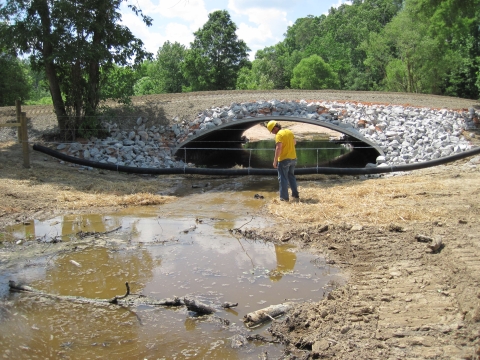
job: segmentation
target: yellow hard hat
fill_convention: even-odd
[[[278,123],[274,120],[272,120],[268,122],[267,127],[267,128],[269,131],[271,133],[273,129],[277,124]]]

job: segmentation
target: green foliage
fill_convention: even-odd
[[[25,104],[28,105],[53,105],[53,102],[51,97],[50,96],[48,97],[43,97],[39,99],[35,100],[29,100],[25,101]]]
[[[250,68],[247,66],[240,69],[237,80],[236,89],[247,90],[268,90],[273,89],[275,84],[272,79],[274,70],[271,63],[268,59],[258,59],[253,61]]]
[[[293,77],[291,81],[292,88],[315,90],[322,89],[336,89],[339,85],[338,76],[326,62],[318,55],[312,55],[309,57],[301,60],[299,64],[293,69]]]
[[[137,72],[132,67],[112,65],[109,71],[104,74],[101,68],[102,75],[101,94],[101,99],[113,99],[123,104],[127,104],[131,101],[130,97],[134,95],[134,86],[138,78]]]
[[[28,68],[18,59],[14,56],[4,53],[0,53],[0,106],[11,106],[15,105],[15,101],[19,99],[23,101],[29,97],[32,81],[28,73]]]
[[[158,83],[155,79],[149,76],[145,76],[136,81],[133,87],[134,95],[138,96],[142,95],[146,95],[155,94],[161,93],[161,88]]]
[[[392,91],[416,92],[473,97],[478,97],[478,90],[474,82],[475,74],[478,64],[474,61],[475,43],[473,36],[465,36],[463,24],[449,28],[463,28],[456,35],[451,31],[447,33],[432,24],[438,21],[439,12],[434,9],[427,9],[425,6],[429,1],[409,0],[400,13],[378,33],[371,33],[359,47],[367,54],[364,64],[369,75],[369,88]],[[457,19],[453,22],[466,23],[461,19]],[[452,23],[452,18],[448,17],[448,22]],[[450,26],[445,21],[443,26]]]
[[[25,102],[26,103],[39,101],[46,97],[50,97],[50,102],[45,103],[45,100],[41,100],[46,104],[52,104],[49,88],[48,82],[46,78],[45,72],[41,70],[37,71],[33,70],[29,60],[28,59],[24,59],[21,61],[24,66],[28,74],[28,76],[31,80],[31,87],[28,98]]]
[[[100,122],[96,116],[88,116],[90,117],[85,117],[85,118],[79,126],[78,130],[78,134],[82,137],[88,139],[92,137],[97,137],[99,133],[99,126]]]
[[[441,88],[443,94],[475,99],[480,98],[480,90],[476,82],[477,74],[480,69],[480,63],[477,59],[480,55],[480,0],[410,0],[408,4],[412,14],[416,15],[415,21],[424,21],[427,25],[428,35],[442,45],[446,61],[450,61],[450,65],[447,69]]]
[[[263,74],[267,75],[269,79],[273,82],[275,89],[279,89],[290,88],[290,80],[293,75],[293,70],[303,57],[305,57],[304,53],[298,50],[294,50],[290,53],[287,46],[286,46],[284,41],[272,47],[268,47],[263,50],[259,50],[256,54],[256,59],[262,60],[266,63],[262,68]]]
[[[236,83],[238,71],[248,63],[247,54],[248,48],[244,41],[238,39],[235,32],[237,28],[235,24],[231,21],[228,11],[216,11],[208,15],[209,19],[201,29],[194,33],[195,38],[185,56],[185,61],[183,65],[183,71],[190,84],[192,90],[217,90],[234,89]]]
[[[183,87],[187,86],[188,83],[182,71],[182,67],[185,59],[186,51],[185,46],[177,42],[173,43],[167,41],[159,49],[153,66],[154,74],[149,75],[155,77],[159,85],[160,92],[169,93],[177,93],[182,92]]]

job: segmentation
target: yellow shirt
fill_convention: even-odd
[[[287,159],[296,159],[296,155],[294,135],[292,131],[288,129],[282,129],[277,132],[275,139],[275,143],[282,142],[282,150],[277,161],[281,161]]]

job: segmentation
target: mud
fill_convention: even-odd
[[[328,216],[312,206],[317,199],[304,199],[298,204],[281,204],[274,199],[267,199],[264,211],[278,220],[278,227],[270,230],[249,230],[248,236],[297,245],[314,253],[326,255],[329,263],[340,267],[348,277],[347,285],[339,285],[325,300],[298,305],[286,316],[273,322],[270,333],[288,346],[284,358],[387,359],[478,359],[480,355],[480,234],[480,166],[467,159],[444,166],[398,175],[407,177],[413,185],[400,193],[394,190],[393,176],[370,180],[385,192],[392,189],[390,198],[378,197],[378,206],[388,204],[392,213],[399,209],[395,221],[370,220],[365,210],[346,217],[324,219]],[[84,172],[32,151],[30,169],[22,168],[21,146],[5,140],[0,145],[0,236],[5,226],[18,222],[52,218],[57,214],[110,211],[126,206],[120,201],[113,201],[106,206],[95,206],[95,201],[84,204],[82,198],[107,196],[120,199],[124,195],[147,193],[167,196],[179,188],[190,188],[196,182],[209,180],[196,177],[145,177],[98,171]],[[353,92],[217,92],[145,97],[135,100],[137,104],[155,101],[162,107],[162,115],[167,121],[175,116],[190,117],[203,109],[238,102],[265,99],[310,99],[369,102],[457,109],[480,105],[477,101],[422,95]],[[347,183],[353,193],[366,179],[323,177],[298,178],[302,192],[315,191],[317,186],[331,187]],[[0,246],[0,267],[20,256],[9,244]],[[419,241],[419,234],[433,239],[442,238],[443,246],[433,253],[427,243]],[[419,209],[426,216],[416,218],[403,216],[403,209]],[[369,214],[375,214],[375,204],[369,204]],[[39,120],[31,126],[42,129]],[[248,182],[250,178],[246,177],[235,181]],[[278,210],[290,205],[288,212]],[[473,142],[480,136],[478,129]],[[352,205],[361,208],[362,202]]]

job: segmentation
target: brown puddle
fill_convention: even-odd
[[[257,359],[264,350],[274,359],[282,354],[283,346],[248,342],[240,348],[233,348],[231,343],[238,343],[238,336],[260,333],[266,336],[268,324],[254,330],[247,329],[240,320],[249,312],[286,301],[320,300],[328,289],[327,282],[341,280],[337,270],[326,265],[322,259],[288,246],[243,239],[228,230],[235,228],[262,227],[267,220],[254,215],[265,200],[254,199],[252,191],[218,191],[189,195],[167,205],[129,209],[111,215],[71,215],[11,228],[9,234],[14,240],[30,238],[48,242],[57,236],[73,244],[83,242],[73,234],[114,231],[88,240],[81,248],[47,257],[14,273],[2,274],[0,282],[21,281],[42,291],[63,295],[74,295],[92,298],[108,298],[125,293],[125,281],[129,282],[132,293],[141,293],[157,299],[190,296],[218,309],[214,316],[199,317],[183,308],[149,307],[145,306],[129,308],[112,305],[88,305],[23,294],[3,292],[0,311],[0,347],[7,358],[44,358],[91,359],[95,358],[136,359],[185,359],[189,358],[228,359]],[[219,307],[223,302],[238,302],[238,307],[228,310]],[[227,327],[219,318],[230,321]]]

